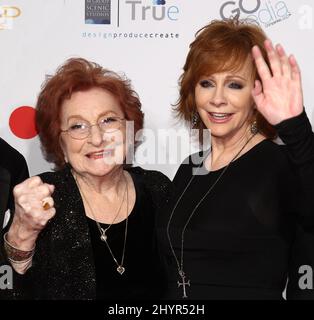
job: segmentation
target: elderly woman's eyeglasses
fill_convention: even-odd
[[[96,124],[91,125],[87,122],[81,121],[79,121],[73,124],[66,130],[61,130],[61,132],[66,132],[74,139],[84,139],[90,136],[91,132],[91,128],[94,126],[98,126],[99,130],[103,133],[111,133],[116,131],[120,129],[124,123],[125,119],[124,118],[114,117],[106,117],[108,118],[103,118]]]

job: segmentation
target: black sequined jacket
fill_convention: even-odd
[[[53,194],[56,210],[56,216],[50,220],[45,228],[38,237],[32,266],[23,276],[13,271],[13,290],[0,290],[0,298],[13,299],[56,299],[60,300],[67,299],[90,300],[96,298],[96,276],[88,225],[81,197],[69,167],[57,172],[47,172],[39,175],[44,182],[55,185],[55,190]],[[150,193],[152,200],[152,213],[157,211],[160,205],[167,203],[170,197],[171,184],[169,178],[157,171],[145,170],[139,167],[126,169],[139,177],[146,192]],[[3,235],[1,235],[0,254],[0,265],[9,264],[3,246]]]

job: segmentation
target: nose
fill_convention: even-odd
[[[100,129],[97,125],[94,125],[90,127],[90,131],[91,129],[89,139],[91,144],[93,144],[95,146],[100,146],[102,144],[103,140],[103,135]]]
[[[226,104],[226,100],[225,96],[224,87],[223,85],[219,85],[217,84],[213,89],[213,93],[212,97],[210,101],[211,104],[217,107],[221,106]]]

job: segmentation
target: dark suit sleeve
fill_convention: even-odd
[[[11,214],[10,219],[7,225],[9,227],[12,222],[14,211],[14,203],[13,190],[16,185],[20,183],[29,178],[29,173],[27,164],[25,158],[17,151],[11,147],[8,150],[8,156],[4,165],[8,170],[10,175],[9,196],[8,195],[6,210],[9,209]]]
[[[14,187],[29,177],[29,173],[26,161],[22,154],[12,147],[7,142],[0,138],[0,166],[9,172],[10,177],[9,190],[9,196],[7,200],[7,204],[5,210],[9,209],[14,212],[14,201],[12,192]]]
[[[16,185],[22,182],[29,177],[29,173],[27,164],[25,159],[19,152],[16,161],[16,167],[14,171],[13,173],[12,171],[12,178],[13,176],[12,183],[14,185]]]
[[[2,227],[4,218],[4,215],[8,207],[8,201],[10,192],[11,176],[8,170],[5,168],[0,167],[0,227]]]
[[[27,164],[24,157],[19,153],[18,154],[17,152],[16,157],[13,161],[14,165],[9,169],[11,174],[11,182],[10,191],[9,204],[9,208],[14,211],[14,209],[13,188],[18,184],[29,178],[29,173]]]

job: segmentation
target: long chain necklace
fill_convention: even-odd
[[[180,277],[182,282],[178,279],[177,284],[179,289],[182,285],[183,294],[182,298],[188,298],[186,290],[186,286],[191,287],[190,280],[186,280],[186,275],[184,271],[184,235],[187,227],[191,219],[200,205],[212,190],[222,177],[230,165],[240,154],[246,146],[255,135],[254,133],[247,141],[237,154],[233,158],[223,170],[221,173],[204,195],[196,205],[187,220],[182,230],[181,237],[180,263],[174,249],[171,240],[170,233],[169,228],[170,230],[170,224],[176,209],[183,196],[191,184],[201,167],[202,163],[198,166],[197,171],[192,177],[184,189],[180,196],[176,202],[174,207],[171,213],[167,226],[167,236],[171,251],[175,259],[178,269],[178,273]],[[211,147],[208,152],[205,156],[204,159],[211,153]]]
[[[126,185],[124,191],[122,200],[119,207],[115,217],[111,223],[107,228],[103,229],[100,224],[95,218],[95,220],[101,236],[100,235],[100,239],[105,242],[106,242],[108,237],[106,233],[110,228],[115,221],[119,214],[123,203],[125,198],[125,194],[127,191],[127,183]]]
[[[121,275],[125,272],[125,268],[123,265],[124,261],[126,244],[128,227],[128,188],[126,179],[124,175],[123,173],[123,175],[125,182],[125,187],[123,197],[116,215],[112,222],[107,228],[103,229],[100,224],[96,219],[92,209],[84,193],[83,193],[76,177],[77,176],[73,174],[79,189],[81,193],[83,198],[88,206],[90,211],[93,216],[98,228],[100,232],[100,237],[101,241],[105,242],[106,245],[113,259],[117,266],[116,271]],[[126,221],[125,227],[124,240],[121,262],[119,264],[111,249],[107,240],[108,237],[107,237],[106,233],[115,221],[119,213],[125,198],[125,192],[127,200],[126,203],[127,204],[126,213],[126,217],[125,221]]]

